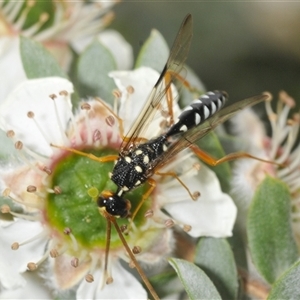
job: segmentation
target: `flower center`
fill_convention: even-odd
[[[114,163],[112,162],[101,163],[86,157],[71,153],[67,153],[67,155],[62,157],[53,168],[50,186],[57,192],[48,194],[45,212],[45,218],[53,230],[55,227],[55,234],[64,235],[71,232],[77,242],[83,247],[91,250],[99,247],[104,249],[106,244],[106,235],[107,221],[100,213],[96,201],[99,195],[104,190],[115,192],[118,187],[109,179],[109,172],[112,172]],[[131,202],[133,212],[141,200],[143,195],[149,187],[145,184],[124,196]],[[138,228],[144,224],[145,220],[144,214],[151,207],[152,201],[148,198],[139,210],[134,220],[134,225]],[[99,150],[86,150],[86,152],[91,153],[99,157],[103,157],[109,155],[117,154],[116,150],[106,148]],[[111,236],[111,249],[118,248],[122,245],[117,233],[113,230]],[[118,221],[119,226],[125,225],[129,224],[128,220],[119,218]],[[130,232],[126,239],[130,239]],[[98,194],[93,192],[98,190]],[[72,242],[70,237],[70,243]]]

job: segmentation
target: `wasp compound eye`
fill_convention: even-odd
[[[113,216],[118,217],[124,218],[128,216],[131,206],[129,201],[115,194],[107,197],[101,196],[97,199],[97,205],[101,208],[105,208],[106,212]]]

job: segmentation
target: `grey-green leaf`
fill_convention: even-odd
[[[212,299],[216,300],[221,299],[220,295],[211,281],[207,276],[200,268],[193,264],[187,261],[180,259],[170,258],[169,262],[174,269],[177,273],[190,299],[200,300],[203,299],[203,300]]]
[[[300,299],[300,262],[297,262],[276,281],[272,288],[270,293],[268,297],[268,300],[274,300],[283,299],[296,300]]]
[[[151,67],[152,68],[159,72],[161,72],[164,66],[167,61],[169,54],[169,48],[165,40],[158,30],[153,29],[149,37],[144,44],[139,53],[136,61],[135,68],[143,66]]]
[[[105,101],[109,103],[113,103],[113,97],[112,92],[116,87],[113,80],[108,75],[109,72],[116,69],[116,63],[113,56],[108,49],[99,42],[100,41],[95,40],[92,44],[88,46],[85,50],[80,56],[78,60],[77,71],[77,78],[78,88],[80,96],[85,98],[89,96],[96,96],[100,97]]]
[[[291,217],[290,194],[286,185],[277,179],[267,176],[259,186],[255,194],[251,205],[248,214],[247,226],[249,245],[253,261],[259,271],[268,282],[272,283],[298,259],[298,253],[291,226]]]
[[[36,78],[48,77],[53,76],[57,76],[65,78],[69,78],[61,68],[58,63],[55,59],[42,45],[37,42],[25,37],[20,37],[20,52],[23,65],[27,78],[31,79]]]
[[[234,258],[233,253],[228,242],[224,239],[218,238],[201,238],[201,239],[197,246],[196,251],[195,258],[195,262],[206,274],[214,284],[223,299],[236,299],[238,291],[238,278],[237,269]]]

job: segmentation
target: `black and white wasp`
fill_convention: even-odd
[[[110,240],[111,224],[114,225],[128,254],[154,299],[159,299],[147,278],[144,274],[126,241],[116,221],[118,217],[134,219],[135,214],[154,189],[156,184],[152,176],[155,174],[171,176],[175,177],[189,193],[192,198],[193,196],[175,173],[160,173],[161,169],[171,161],[182,150],[189,148],[201,159],[210,164],[216,165],[222,162],[241,157],[253,157],[246,153],[236,153],[230,154],[218,160],[214,159],[194,145],[196,141],[210,132],[218,125],[224,122],[244,108],[258,103],[267,99],[269,95],[259,95],[238,102],[221,110],[227,98],[227,93],[220,91],[208,92],[195,100],[181,112],[177,121],[173,121],[172,103],[173,99],[170,95],[171,84],[177,79],[181,77],[179,74],[182,70],[187,57],[192,37],[192,17],[189,13],[184,19],[170,52],[170,54],[165,66],[151,92],[145,105],[129,131],[123,138],[118,156],[114,155],[103,157],[94,157],[73,149],[55,146],[82,155],[87,156],[100,162],[116,161],[110,177],[117,187],[116,191],[103,191],[96,201],[101,213],[107,220],[107,236],[105,269],[106,271]],[[152,120],[164,101],[169,110],[169,123],[162,135],[156,136],[147,141],[143,135],[151,124]],[[126,194],[146,182],[150,183],[150,187],[141,200],[139,205],[132,214],[130,210],[131,206],[130,201],[126,199]]]
[[[155,186],[155,182],[151,177],[155,174],[165,165],[177,154],[181,151],[187,148],[191,148],[198,156],[207,162],[215,165],[228,160],[240,157],[252,157],[245,153],[235,153],[216,161],[192,144],[211,131],[219,124],[224,122],[240,110],[248,106],[254,105],[266,99],[268,95],[260,95],[243,100],[226,108],[218,112],[223,106],[228,97],[226,93],[221,91],[208,92],[192,102],[189,106],[187,106],[179,116],[177,121],[171,125],[163,134],[147,141],[141,136],[150,125],[155,113],[171,87],[171,84],[176,78],[182,69],[188,53],[192,37],[192,17],[189,13],[184,19],[170,52],[169,58],[144,107],[128,133],[124,138],[120,148],[119,156],[115,166],[111,173],[111,179],[118,187],[115,192],[106,191],[100,196],[97,202],[99,207],[104,209],[109,215],[117,217],[125,217],[129,215],[131,206],[129,201],[125,199],[126,193],[141,185],[147,181],[151,186],[149,190],[143,198],[144,199],[150,195]],[[167,99],[171,117],[172,121],[172,99]],[[176,177],[176,174],[168,174]]]

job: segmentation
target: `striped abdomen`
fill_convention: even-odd
[[[185,132],[201,124],[214,114],[221,109],[228,97],[227,93],[222,91],[216,91],[212,92],[208,92],[200,97],[199,99],[195,99],[189,106],[187,106],[179,116],[177,122],[173,125],[171,127],[166,134],[166,137],[168,137],[181,133]]]

